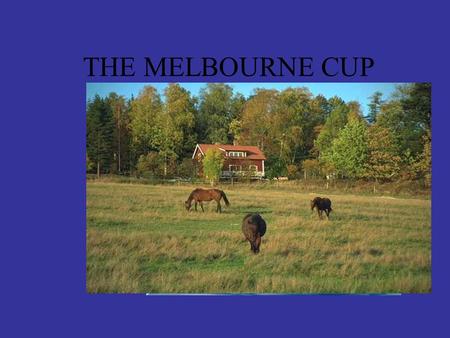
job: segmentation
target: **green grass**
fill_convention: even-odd
[[[91,293],[426,293],[431,291],[431,202],[427,199],[398,198],[349,195],[327,195],[333,200],[333,210],[330,220],[319,220],[316,213],[312,214],[309,208],[309,201],[315,194],[295,190],[279,189],[275,186],[268,189],[236,185],[223,188],[232,204],[221,214],[215,213],[215,203],[205,204],[205,212],[186,212],[183,203],[194,186],[168,186],[87,182],[87,290]],[[262,241],[260,255],[251,254],[249,243],[244,240],[240,229],[243,216],[249,212],[259,212],[266,219],[268,230]]]

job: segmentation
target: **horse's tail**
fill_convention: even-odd
[[[221,190],[220,191],[221,195],[223,198],[226,205],[227,206],[231,205],[230,204],[227,198],[225,193]]]

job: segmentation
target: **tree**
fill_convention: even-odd
[[[244,107],[240,124],[240,135],[238,139],[239,144],[250,145],[256,145],[269,156],[275,152],[273,140],[269,133],[272,123],[273,117],[273,113],[276,103],[278,92],[274,90],[256,89],[253,96],[247,101]]]
[[[256,89],[253,95],[246,102],[239,127],[239,143],[256,145],[265,153],[268,158],[267,162],[268,176],[283,176],[287,174],[287,165],[297,165],[304,159],[310,157],[313,151],[314,141],[318,133],[318,126],[322,124],[329,113],[330,105],[326,99],[322,96],[313,97],[307,88],[288,88],[280,92],[274,90]],[[335,98],[333,102],[339,101]],[[343,101],[338,102],[344,105]]]
[[[228,143],[233,144],[238,144],[240,133],[240,122],[242,118],[243,111],[246,103],[245,97],[241,93],[237,93],[232,97],[231,108],[231,117],[228,128]],[[236,126],[237,121],[239,122],[239,126]]]
[[[88,102],[86,119],[87,123],[87,137],[86,141],[87,151],[87,155],[90,161],[94,162],[96,165],[97,176],[100,176],[100,174],[109,172],[113,157],[113,119],[110,107],[104,99],[97,95],[96,95],[92,101]]]
[[[424,150],[422,160],[422,164],[421,168],[424,175],[425,181],[428,186],[431,187],[432,179],[432,153],[431,136],[426,136],[426,140],[424,144]]]
[[[120,96],[115,93],[110,93],[106,99],[106,102],[109,106],[112,112],[114,123],[113,143],[114,163],[114,171],[121,173],[125,169],[129,169],[129,162],[123,160],[129,158],[130,135],[129,130],[129,108],[127,102],[123,96]]]
[[[328,115],[330,115],[332,111],[341,106],[345,105],[345,101],[339,97],[338,96],[334,96],[329,99],[328,100]]]
[[[401,158],[399,155],[399,149],[394,136],[390,130],[373,124],[368,130],[368,145],[369,155],[367,160],[365,176],[376,181],[382,181],[391,180],[397,177],[401,168]]]
[[[431,187],[432,169],[431,145],[431,136],[425,135],[424,138],[424,148],[422,153],[415,165],[416,169],[420,176],[424,178],[425,182],[425,184],[429,187]]]
[[[367,117],[367,121],[370,123],[375,123],[379,114],[381,110],[381,106],[382,106],[384,102],[382,99],[382,93],[378,91],[376,91],[373,95],[369,97],[370,101],[369,105],[369,113]]]
[[[359,121],[366,122],[364,118],[363,117],[361,106],[359,102],[355,101],[349,101],[347,104],[349,111],[347,116],[347,120],[354,119],[361,120]]]
[[[400,148],[401,154],[408,154],[414,158],[419,157],[423,151],[426,137],[431,143],[431,85],[426,83],[416,83],[407,85],[399,86],[393,94],[392,99],[382,105],[380,113],[377,119],[377,124],[383,127],[390,129],[395,136]]]
[[[330,150],[325,154],[324,159],[332,164],[339,174],[345,177],[352,178],[359,178],[364,176],[365,172],[366,164],[369,153],[367,142],[367,128],[364,122],[357,119],[351,119],[339,133],[337,138],[332,143]]]
[[[319,150],[316,145],[316,141],[324,126],[325,122],[328,118],[330,114],[333,109],[334,105],[330,103],[331,99],[327,100],[324,96],[319,94],[311,100],[310,105],[311,112],[314,119],[313,127],[312,132],[311,146],[309,152],[309,157],[318,157]],[[338,99],[334,98],[334,102],[336,103]],[[344,103],[341,99],[340,102]]]
[[[408,87],[408,95],[401,100],[402,106],[408,118],[412,120],[416,128],[423,131],[423,135],[431,141],[431,83],[414,83]]]
[[[312,147],[315,133],[314,129],[320,116],[316,114],[316,111],[311,107],[312,95],[307,88],[289,88],[279,93],[274,111],[273,122],[271,128],[271,138],[280,146],[279,156],[287,163],[292,164],[296,163],[300,159],[307,157]]]
[[[173,151],[176,155],[177,158],[187,157],[192,151],[196,143],[195,124],[195,99],[192,98],[189,92],[178,84],[169,84],[165,91],[165,98],[164,115],[166,115],[166,139],[171,138],[173,145]]]
[[[304,179],[306,179],[309,177],[314,177],[319,175],[320,173],[320,168],[319,161],[316,159],[307,159],[302,162],[302,167],[304,175]]]
[[[341,130],[347,124],[348,120],[348,114],[350,109],[342,100],[334,104],[335,107],[330,114],[321,130],[315,142],[315,146],[320,156],[328,150],[331,146],[334,140],[337,136]],[[333,101],[338,101],[335,97]]]
[[[233,144],[240,144],[242,141],[242,124],[240,119],[234,119],[230,122],[229,129],[229,133],[233,141]]]
[[[300,172],[299,167],[298,165],[292,164],[288,164],[286,168],[288,178],[290,179],[294,179],[298,178]]]
[[[138,177],[154,178],[156,177],[160,178],[163,177],[165,178],[169,176],[171,177],[175,174],[176,168],[175,161],[172,159],[167,159],[163,153],[159,152],[152,151],[144,155],[140,155],[137,162],[136,169],[136,173]]]
[[[157,150],[156,145],[157,142],[154,136],[157,134],[156,127],[156,122],[159,115],[160,117],[162,110],[162,102],[156,88],[147,85],[140,93],[137,98],[132,101],[130,115],[130,128],[132,139],[133,150],[136,157],[140,155],[149,153],[151,151]]]
[[[198,173],[198,168],[195,161],[190,158],[184,158],[178,166],[177,164],[177,175],[180,177],[184,178],[188,178],[190,179],[196,177]]]
[[[150,152],[147,154],[139,156],[136,166],[136,173],[138,177],[143,177],[147,178],[160,177],[161,175],[161,160],[157,152]]]
[[[86,155],[86,171],[89,172],[93,171],[95,168],[95,164],[94,162],[90,160],[89,156]]]
[[[323,124],[331,112],[332,110],[332,106],[330,103],[323,95],[320,94],[318,95],[312,99],[311,103],[311,107],[313,110],[317,112],[318,117],[318,121],[316,121],[320,124]]]
[[[270,179],[277,177],[287,176],[287,164],[281,159],[277,156],[276,155],[272,155],[267,158],[267,165],[265,171],[266,176]]]
[[[188,155],[192,150],[196,141],[194,130],[194,109],[195,102],[190,96],[189,92],[177,84],[170,84],[165,91],[165,103],[158,114],[153,117],[153,124],[150,129],[149,141],[152,148],[158,152],[163,164],[163,176],[166,177],[171,175],[173,171],[172,166],[178,159]]]
[[[206,87],[201,89],[199,97],[199,106],[198,115],[196,121],[196,131],[199,136],[200,142],[213,143],[228,143],[229,132],[228,128],[230,123],[234,117],[235,111],[233,104],[233,90],[231,86],[221,83],[208,83]]]
[[[206,151],[205,156],[202,161],[203,167],[203,171],[206,178],[210,180],[212,186],[218,179],[219,181],[221,171],[222,171],[224,161],[224,157],[221,151],[217,149],[213,148]]]

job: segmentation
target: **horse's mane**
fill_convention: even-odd
[[[203,189],[197,188],[193,190],[190,194],[187,201],[189,202],[190,201],[193,199],[195,193]]]
[[[195,190],[191,192],[187,200],[189,203],[193,198],[194,192],[197,190]]]

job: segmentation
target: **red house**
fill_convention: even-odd
[[[221,175],[221,177],[232,177],[248,175],[249,174],[253,177],[261,178],[265,176],[265,171],[264,162],[266,157],[258,147],[254,146],[227,145],[221,144],[197,144],[194,151],[192,158],[200,163],[208,150],[208,149],[215,148],[221,151],[225,159]]]

